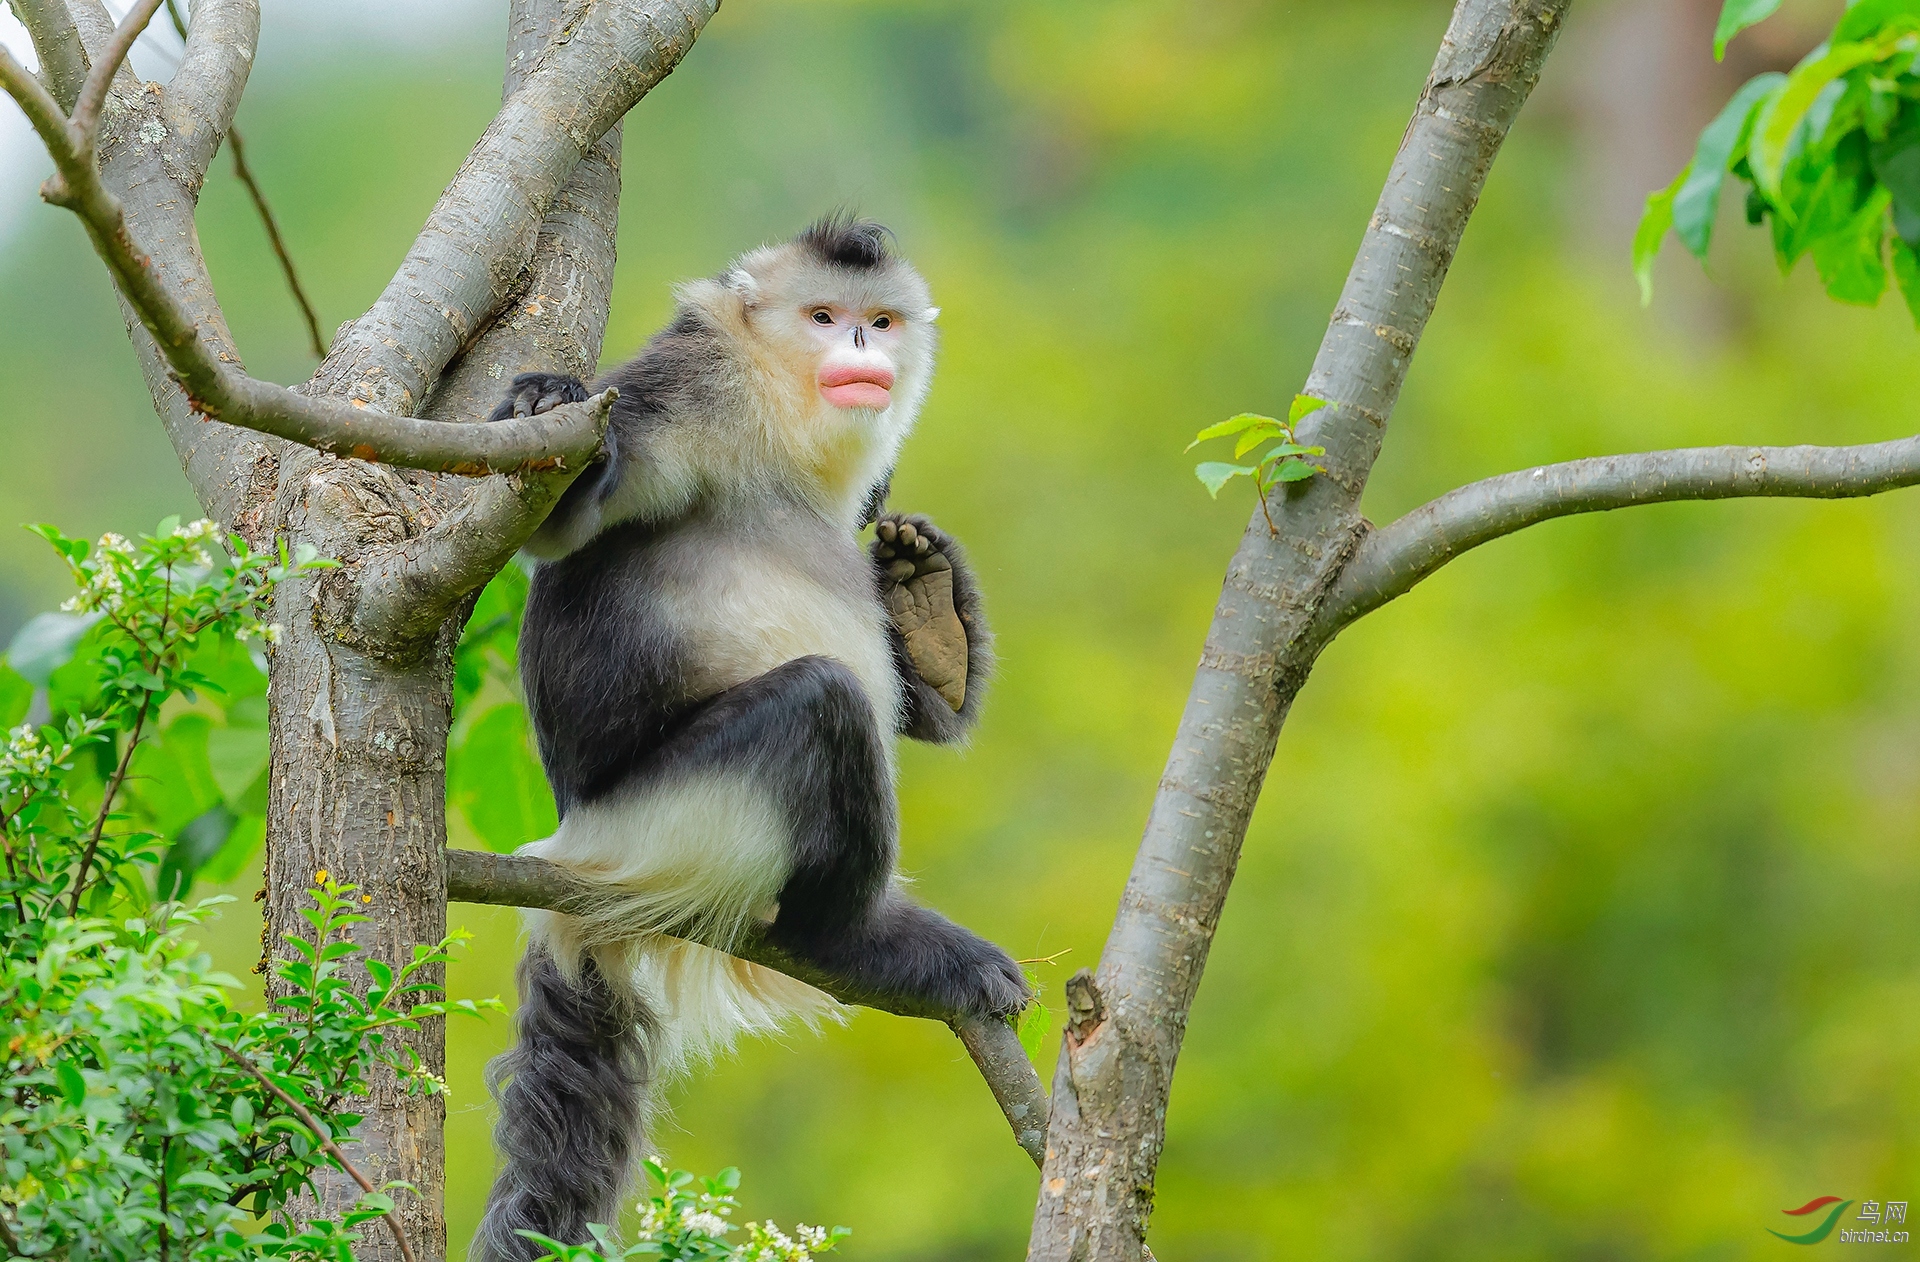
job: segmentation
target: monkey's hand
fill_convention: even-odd
[[[966,700],[969,655],[967,631],[955,606],[953,566],[943,551],[949,540],[924,518],[888,512],[878,518],[872,553],[883,574],[882,597],[896,630],[901,634],[914,670],[957,714]]]
[[[513,379],[510,392],[487,419],[494,421],[528,417],[544,413],[564,404],[582,402],[590,397],[588,389],[578,378],[548,373],[533,372],[519,374]]]

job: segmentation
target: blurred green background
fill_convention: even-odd
[[[1790,1251],[1763,1230],[1813,1196],[1920,1200],[1920,761],[1920,494],[1864,502],[1687,504],[1554,523],[1472,554],[1331,646],[1291,716],[1215,947],[1176,1080],[1151,1242],[1163,1259],[1735,1259]],[[905,859],[926,898],[1026,957],[1069,949],[1045,980],[1097,960],[1228,558],[1253,505],[1243,486],[1210,503],[1179,450],[1190,433],[1237,410],[1277,411],[1301,382],[1446,21],[1442,0],[1183,4],[1165,0],[730,0],[686,62],[630,120],[611,361],[629,353],[669,312],[668,285],[844,203],[889,221],[943,304],[943,370],[895,484],[895,505],[931,513],[967,541],[984,574],[1004,667],[973,748],[904,754]],[[1796,3],[1713,67],[1710,0],[1584,0],[1490,183],[1409,380],[1367,503],[1383,521],[1463,481],[1551,459],[1699,442],[1858,442],[1911,432],[1920,339],[1896,300],[1868,312],[1827,302],[1810,272],[1782,281],[1728,207],[1710,281],[1669,248],[1652,309],[1638,306],[1626,252],[1639,197],[1678,170],[1699,127],[1744,74],[1796,58],[1839,4]],[[655,1140],[678,1166],[743,1165],[752,1213],[852,1225],[851,1258],[1002,1259],[1023,1249],[1036,1179],[957,1044],[943,1028],[864,1012],[848,1028],[753,1045],[675,1090]],[[241,126],[327,328],[365,308],[496,104],[504,4],[474,2],[391,39],[372,15],[327,41],[291,33],[273,0]],[[144,394],[103,274],[68,217],[22,205],[0,249],[0,489],[6,517],[90,533],[192,509]],[[285,382],[311,371],[300,327],[243,193],[220,164],[203,197],[201,237],[251,370]],[[498,1020],[452,1029],[449,1209],[457,1249],[472,1230],[491,1172],[482,1066],[509,1035]],[[24,532],[0,532],[0,636],[64,594],[55,559]],[[480,936],[451,979],[456,995],[510,994],[515,916],[462,905],[452,915]],[[213,945],[238,973],[255,957],[249,876]]]

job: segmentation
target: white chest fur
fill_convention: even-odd
[[[712,695],[798,658],[817,654],[840,662],[854,672],[871,702],[880,731],[888,738],[896,728],[901,700],[881,605],[866,594],[865,561],[849,540],[838,549],[847,555],[802,560],[759,541],[729,540],[699,568],[678,569],[654,595],[657,610],[689,647],[691,692],[697,696]]]

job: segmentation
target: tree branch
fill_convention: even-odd
[[[71,107],[87,77],[89,63],[79,31],[64,0],[10,0],[12,7],[31,37],[46,85],[54,97],[66,107]]]
[[[398,414],[413,414],[442,370],[483,331],[519,282],[535,247],[539,227],[584,154],[679,62],[718,6],[718,0],[604,0],[585,9],[562,38],[550,43],[475,146],[442,196],[393,280],[373,306],[337,339],[315,379],[316,389]]]
[[[1368,534],[1322,605],[1319,624],[1326,636],[1401,595],[1459,555],[1486,542],[1553,518],[1652,503],[1755,497],[1838,499],[1860,497],[1920,484],[1920,436],[1860,446],[1726,447],[1682,449],[1584,459],[1506,474],[1461,487]]]
[[[922,1003],[851,985],[779,950],[756,935],[730,947],[715,947],[746,961],[789,975],[843,1002],[904,1016],[943,1021],[953,1028],[966,1046],[1023,1148],[1038,1166],[1044,1158],[1043,1127],[1048,1101],[1037,1075],[1008,1022],[957,1014]],[[613,896],[613,892],[575,875],[556,863],[528,856],[504,856],[478,851],[449,849],[447,855],[449,901],[545,909],[574,915],[591,910],[599,900]],[[702,943],[697,932],[671,935]]]
[[[197,191],[223,138],[228,138],[252,68],[260,27],[259,0],[199,0],[192,8],[190,28],[182,24],[173,0],[166,0],[169,12],[185,44],[182,59],[162,97],[161,113],[183,181]],[[244,181],[253,190],[235,137],[229,142]],[[262,203],[262,212],[278,250],[278,236]]]
[[[1570,0],[1459,0],[1309,374],[1304,391],[1331,403],[1300,426],[1300,443],[1325,446],[1327,473],[1276,491],[1251,520],[1231,564],[1125,892],[1096,972],[1081,982],[1056,1073],[1041,1190],[1028,1255],[1030,1262],[1134,1262],[1142,1257],[1172,1078],[1192,1003],[1279,731],[1322,643],[1313,627],[1316,610],[1360,539],[1359,501],[1413,355],[1494,159],[1536,81]]]

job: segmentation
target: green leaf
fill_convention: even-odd
[[[1035,998],[1020,1014],[1016,1028],[1017,1037],[1030,1060],[1036,1059],[1041,1054],[1045,1040],[1052,1027],[1052,1013],[1044,1003]]]
[[[269,739],[265,727],[235,726],[230,723],[228,727],[210,729],[206,738],[206,760],[211,777],[224,799],[237,808],[256,786],[261,786],[269,757]],[[265,801],[246,804],[264,810]]]
[[[1305,446],[1295,443],[1281,443],[1263,453],[1257,464],[1262,468],[1273,462],[1287,457],[1324,454],[1325,448],[1317,446]]]
[[[1868,158],[1873,175],[1892,196],[1895,208],[1895,228],[1909,245],[1920,243],[1920,109],[1910,104],[1903,108],[1883,138],[1870,144]]]
[[[1269,476],[1272,482],[1287,483],[1302,481],[1312,477],[1322,471],[1317,467],[1300,460],[1291,460],[1278,466]]]
[[[1652,296],[1652,268],[1668,229],[1672,226],[1674,201],[1679,190],[1690,176],[1692,168],[1690,163],[1668,187],[1648,195],[1642,217],[1634,236],[1632,248],[1633,267],[1640,289],[1643,307],[1650,305]]]
[[[79,1068],[68,1060],[60,1060],[56,1066],[56,1075],[59,1081],[63,1095],[70,1105],[77,1108],[85,1104],[87,1088],[84,1076]]]
[[[1184,450],[1190,450],[1201,442],[1238,433],[1255,426],[1270,426],[1278,429],[1280,424],[1276,418],[1255,414],[1239,414],[1227,420],[1208,427],[1199,432]]]
[[[178,1176],[173,1181],[176,1186],[184,1188],[200,1188],[210,1191],[223,1198],[231,1195],[233,1188],[229,1182],[208,1171],[191,1171]]]
[[[1920,256],[1911,245],[1897,236],[1891,240],[1892,270],[1902,295],[1915,322],[1916,328],[1920,328]]]
[[[1714,37],[1714,54],[1716,60],[1723,60],[1728,42],[1741,31],[1765,19],[1779,8],[1781,0],[1726,0],[1716,26]]]
[[[1811,249],[1816,267],[1830,295],[1837,300],[1857,305],[1874,306],[1886,288],[1887,272],[1883,259],[1887,206],[1891,195],[1881,189],[1859,212],[1844,230],[1820,236],[1812,242]]]
[[[69,662],[84,635],[103,615],[96,613],[85,614],[47,612],[28,620],[16,633],[6,652],[7,665],[35,686],[47,687],[54,671]]]
[[[1900,36],[1889,36],[1877,41],[1836,44],[1822,52],[1818,50],[1793,70],[1778,93],[1764,102],[1755,123],[1747,155],[1757,183],[1778,205],[1782,173],[1796,132],[1828,85],[1855,68],[1884,59],[1894,53]]]
[[[1246,453],[1264,442],[1270,441],[1283,432],[1277,424],[1270,429],[1263,427],[1253,427],[1244,432],[1236,443],[1233,455],[1236,460],[1243,457]]]
[[[34,687],[32,683],[4,662],[0,660],[0,729],[9,729],[20,723],[30,709]]]
[[[234,880],[264,845],[266,825],[264,814],[246,814],[238,819],[221,850],[204,864],[199,874],[200,879],[211,885],[224,885]]]
[[[1743,148],[1763,99],[1782,88],[1788,79],[1784,74],[1769,71],[1746,82],[1700,135],[1693,160],[1672,201],[1672,219],[1675,232],[1695,257],[1706,259],[1724,180],[1735,155]]]
[[[142,742],[131,761],[129,778],[122,791],[130,816],[146,829],[164,836],[173,836],[223,799],[208,764],[208,740],[213,724],[205,714],[190,712],[179,716],[155,737]]]
[[[1221,488],[1235,476],[1252,476],[1256,471],[1254,467],[1221,462],[1206,462],[1195,466],[1195,474],[1207,488],[1212,496],[1216,498]]]
[[[450,748],[448,775],[450,794],[477,835],[489,848],[502,853],[551,834],[559,826],[551,794],[531,744],[524,709],[516,704],[501,704],[485,711],[473,721],[456,747]]]
[[[185,826],[175,837],[159,869],[156,880],[156,896],[163,901],[183,901],[202,867],[223,848],[232,834],[237,818],[224,803],[217,803]]]
[[[1289,426],[1296,425],[1306,417],[1328,405],[1328,401],[1302,393],[1295,395],[1290,407],[1288,420]]]
[[[1920,0],[1853,0],[1840,18],[1830,42],[1836,44],[1863,40],[1878,34],[1888,27],[1897,25],[1907,27],[1920,20]]]

